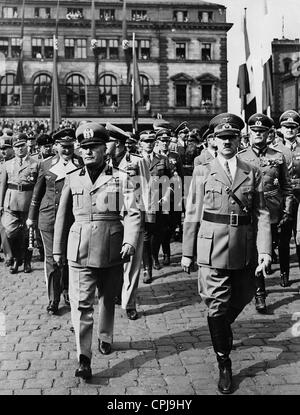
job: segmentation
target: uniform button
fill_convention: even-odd
[[[96,202],[93,202],[92,205],[95,206],[96,204]]]
[[[58,191],[56,189],[55,193],[58,194]]]
[[[231,204],[235,204],[235,202],[233,201],[231,201]]]

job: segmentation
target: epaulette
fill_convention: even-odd
[[[113,169],[114,169],[126,174],[128,174],[128,173],[127,171],[122,169],[117,166],[113,166],[112,170]],[[112,171],[109,173],[108,174],[109,170],[110,169],[108,169],[106,174],[111,175],[112,175]]]
[[[244,148],[244,149],[238,151],[237,154],[237,155],[247,151],[248,148]]]
[[[67,175],[72,174],[72,173],[85,167],[86,166],[82,165],[78,167],[77,168],[70,171],[66,173]]]
[[[282,151],[280,149],[274,148],[276,146],[271,146],[273,147],[269,147],[270,149],[280,153],[282,153]]]
[[[143,159],[143,156],[139,154],[135,153],[129,153],[132,155],[140,158]]]

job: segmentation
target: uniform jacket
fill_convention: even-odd
[[[214,159],[214,158],[210,152],[209,152],[207,148],[205,148],[201,153],[201,154],[194,159],[194,167],[198,165],[205,164],[209,162]]]
[[[199,156],[199,149],[195,143],[194,142],[190,142],[188,141],[183,149],[179,153],[182,163],[184,175],[189,176],[191,176],[193,172],[195,158]]]
[[[65,178],[65,172],[60,167],[58,155],[53,157],[46,159],[41,165],[37,181],[35,185],[31,202],[28,215],[29,219],[36,221],[38,220],[38,228],[43,231],[53,232],[54,228],[55,219]],[[84,163],[77,157],[73,157],[68,164],[68,170],[73,170]],[[72,222],[72,214],[70,218]]]
[[[145,215],[145,221],[153,223],[156,219],[156,212],[162,209],[161,203],[157,203],[164,197],[167,199],[164,205],[169,211],[170,199],[170,189],[169,185],[168,180],[171,176],[171,172],[168,157],[157,153],[153,152],[153,158],[149,166],[150,176],[151,176],[150,180],[149,199],[147,205],[148,209]],[[164,184],[161,186],[157,186],[158,180]]]
[[[232,186],[217,158],[209,163],[195,167],[187,202],[183,233],[183,256],[193,257],[196,252],[198,264],[203,266],[224,269],[242,269],[254,260],[255,246],[255,238],[258,253],[264,253],[271,254],[271,240],[270,217],[264,200],[261,174],[258,169],[237,158],[237,168],[235,177]],[[236,226],[202,220],[203,211],[218,214],[232,214],[245,215],[241,208],[226,191],[229,187],[248,209],[252,222],[247,225]]]
[[[78,169],[66,177],[55,222],[53,250],[53,254],[64,254],[64,245],[67,237],[67,259],[85,267],[105,268],[123,263],[120,253],[123,244],[127,243],[136,248],[140,228],[141,218],[140,212],[134,202],[134,191],[130,184],[127,174],[106,165],[94,184],[93,184],[85,167]],[[65,225],[66,220],[72,210],[75,220],[67,236],[68,229]],[[123,195],[123,200],[119,206],[119,195]],[[121,210],[123,216],[119,215]]]
[[[284,155],[279,151],[269,147],[267,147],[263,155],[258,157],[257,153],[250,147],[238,152],[238,157],[256,167],[262,172],[262,179],[264,195],[270,214],[271,223],[278,223],[282,216],[282,211],[291,214],[292,204],[292,189],[286,161]]]
[[[288,169],[290,175],[291,183],[294,195],[300,200],[300,144],[297,140],[294,145],[292,150],[283,143],[279,142],[277,146],[280,151],[282,151],[286,158]]]
[[[20,166],[16,157],[13,158],[5,162],[3,166],[1,183],[0,188],[0,206],[13,211],[27,212],[31,201],[33,191],[33,187],[36,182],[40,168],[41,163],[28,154],[23,160],[22,166]],[[31,184],[33,185],[31,190],[20,191],[16,189],[8,189],[8,184],[25,185]]]

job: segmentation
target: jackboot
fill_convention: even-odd
[[[231,361],[229,357],[232,347],[233,338],[231,328],[226,315],[220,315],[222,316],[212,317],[208,316],[207,320],[210,332],[213,347],[216,354],[219,368],[219,376],[218,387],[219,391],[223,394],[231,394],[233,391],[232,373],[231,366]]]
[[[31,264],[32,255],[32,251],[27,250],[25,253],[24,262],[24,273],[31,273],[32,269]]]
[[[152,281],[152,269],[148,267],[145,267],[144,270],[143,283],[148,284],[150,284]]]
[[[285,272],[284,272],[280,274],[280,285],[283,287],[288,287],[290,285],[289,280],[289,275]]]
[[[255,294],[255,306],[256,310],[260,313],[266,313],[267,309],[265,299],[267,295],[265,288],[265,279],[263,273],[259,273],[261,274],[255,276],[256,291]]]

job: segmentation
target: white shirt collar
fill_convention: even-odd
[[[234,180],[237,168],[237,159],[236,155],[229,159],[225,159],[219,152],[217,158],[220,163],[225,171],[226,173],[225,162],[227,161],[231,175],[233,179]]]

